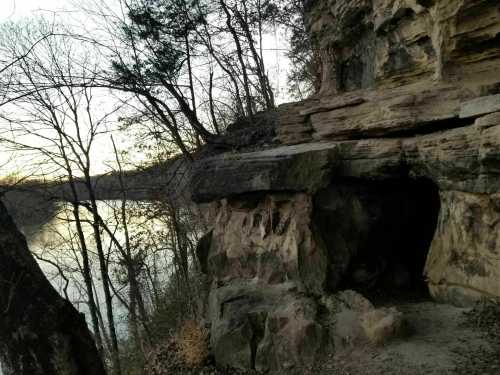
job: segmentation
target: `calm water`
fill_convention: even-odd
[[[65,287],[67,295],[76,308],[89,317],[83,278],[79,270],[82,263],[79,251],[80,247],[76,230],[69,207],[63,205],[54,219],[44,225],[36,235],[28,239],[30,249],[39,257],[38,261],[42,269],[59,293],[63,296]],[[149,203],[143,202],[133,202],[130,210],[135,213],[127,218],[127,225],[132,244],[135,248],[135,254],[142,254],[149,252],[147,240],[152,240],[150,246],[158,247],[166,233],[166,224],[160,220],[149,220],[142,214],[147,213]],[[103,230],[102,234],[105,250],[109,254],[110,276],[121,296],[126,298],[127,292],[124,282],[124,269],[121,265],[119,253],[108,235]],[[119,209],[121,202],[115,201],[104,201],[99,203],[99,211],[102,218],[106,222],[116,238],[123,246],[125,242],[125,237]],[[93,237],[93,230],[89,223],[84,223],[83,228],[90,253],[91,266],[97,295],[97,300],[105,316],[104,297]],[[116,296],[113,300],[120,334],[125,335],[125,320],[127,315],[124,307]],[[158,252],[155,256],[151,255],[144,261],[154,262],[161,267],[168,268],[169,255],[157,247]],[[54,265],[42,260],[42,258],[57,264],[69,280],[67,285],[59,270]],[[88,212],[81,211],[83,219],[89,218]]]

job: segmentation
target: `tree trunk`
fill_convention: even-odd
[[[238,59],[239,60],[244,82],[244,88],[246,96],[247,108],[247,114],[250,119],[254,118],[253,117],[252,99],[250,89],[250,83],[245,63],[243,58],[244,54],[238,34],[232,24],[232,17],[227,5],[224,0],[218,0],[226,16],[226,25],[232,36],[234,40],[236,46]]]
[[[26,240],[18,230],[1,202],[0,203],[0,358],[4,375],[83,375],[87,374],[104,375],[105,371],[97,350],[84,318],[69,302],[61,297],[51,285],[44,275],[28,249]]]
[[[80,251],[82,258],[82,274],[85,284],[87,293],[88,305],[91,318],[95,342],[101,358],[104,359],[104,349],[97,314],[98,307],[95,302],[92,284],[92,274],[87,244],[82,226],[78,202],[79,202],[79,197],[76,183],[70,161],[64,146],[64,133],[58,130],[59,141],[61,153],[64,163],[72,196],[71,202],[73,215],[80,245]]]
[[[107,320],[112,347],[111,348],[112,373],[116,375],[121,375],[121,368],[117,335],[111,292],[109,284],[109,273],[108,266],[104,250],[102,237],[100,231],[100,217],[98,211],[97,201],[91,179],[90,173],[88,167],[89,163],[88,154],[87,157],[87,168],[85,171],[85,184],[88,191],[92,217],[92,225],[97,252],[101,274],[102,286],[105,300]]]
[[[92,276],[89,256],[84,233],[80,217],[78,205],[73,202],[73,212],[74,218],[79,240],[83,266],[82,272],[87,292],[88,304],[89,310],[91,317],[95,340],[101,358],[104,358],[104,349],[99,326],[97,310],[98,308],[95,301],[92,283]]]

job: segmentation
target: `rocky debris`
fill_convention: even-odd
[[[210,297],[211,344],[217,365],[243,369],[251,369],[280,371],[296,366],[314,362],[326,348],[322,346],[324,333],[321,326],[316,322],[317,306],[313,299],[301,296],[296,287],[290,283],[274,285],[260,285],[255,283],[233,284],[212,290]]]
[[[372,303],[362,295],[352,290],[345,290],[337,293],[333,296],[333,300],[326,298],[323,299],[322,302],[325,306],[330,307],[331,311],[335,311],[336,306],[343,310],[351,310],[362,314],[375,309]]]
[[[383,344],[396,337],[400,337],[404,334],[405,326],[405,322],[403,316],[403,314],[394,307],[389,308],[381,308],[368,311],[362,314],[360,318],[363,329],[366,336],[372,344],[379,345]]]
[[[411,336],[396,338],[383,345],[361,345],[338,348],[322,362],[315,364],[314,369],[302,372],[306,374],[329,375],[364,375],[368,374],[381,375],[456,375],[497,375],[500,361],[498,357],[499,348],[491,344],[491,340],[487,339],[477,326],[467,322],[470,309],[459,308],[454,306],[427,301],[408,304],[404,303],[397,306],[398,310],[404,313],[405,318],[411,323]]]
[[[343,347],[350,347],[364,343],[366,336],[363,331],[362,323],[360,318],[363,314],[373,310],[374,308],[370,301],[369,301],[360,294],[351,290],[345,290],[330,296],[323,297],[320,304],[325,307],[328,313],[324,318],[325,323],[329,330],[333,340],[336,349]]]
[[[352,348],[356,346],[363,345],[368,342],[375,345],[385,344],[392,339],[404,336],[407,331],[407,324],[402,313],[394,307],[375,308],[371,302],[360,294],[352,290],[344,290],[333,295],[323,297],[320,303],[329,313],[324,317],[323,324],[329,329],[337,351],[343,348]]]

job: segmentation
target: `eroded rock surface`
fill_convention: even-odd
[[[453,191],[441,192],[441,198],[443,202],[435,237],[432,243],[426,266],[426,272],[431,293],[436,299],[462,305],[470,305],[472,301],[487,297],[500,297],[500,194],[475,194]]]
[[[320,61],[320,92],[307,100],[281,105],[272,119],[277,143],[264,149],[218,155],[196,161],[192,178],[192,200],[210,205],[212,234],[202,258],[211,281],[210,318],[216,362],[234,366],[276,370],[315,362],[323,347],[336,344],[332,320],[331,295],[346,287],[366,288],[388,281],[389,288],[425,280],[434,299],[463,305],[484,297],[500,297],[499,231],[500,215],[500,4],[493,0],[317,0],[306,2],[308,26]],[[399,315],[394,312],[391,325],[398,326]]]
[[[324,331],[317,321],[318,307],[313,296],[321,294],[325,287],[327,271],[326,250],[320,236],[316,235],[311,221],[312,201],[307,194],[277,194],[264,196],[259,194],[242,200],[224,200],[211,208],[215,213],[215,220],[211,243],[206,258],[208,272],[211,278],[212,288],[209,298],[209,317],[211,325],[211,342],[218,363],[235,367],[278,370],[313,361],[321,351]]]

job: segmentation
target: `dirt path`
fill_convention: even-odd
[[[371,346],[348,348],[338,351],[331,361],[324,364],[319,372],[324,374],[347,375],[375,375],[379,374],[390,375],[418,375],[422,374],[429,375],[466,374],[500,375],[500,354],[497,347],[486,338],[483,331],[469,327],[464,324],[466,319],[464,314],[468,309],[459,308],[447,305],[430,302],[415,303],[398,305],[397,308],[404,313],[411,327],[411,332],[408,337],[395,340],[382,347],[375,348]]]

